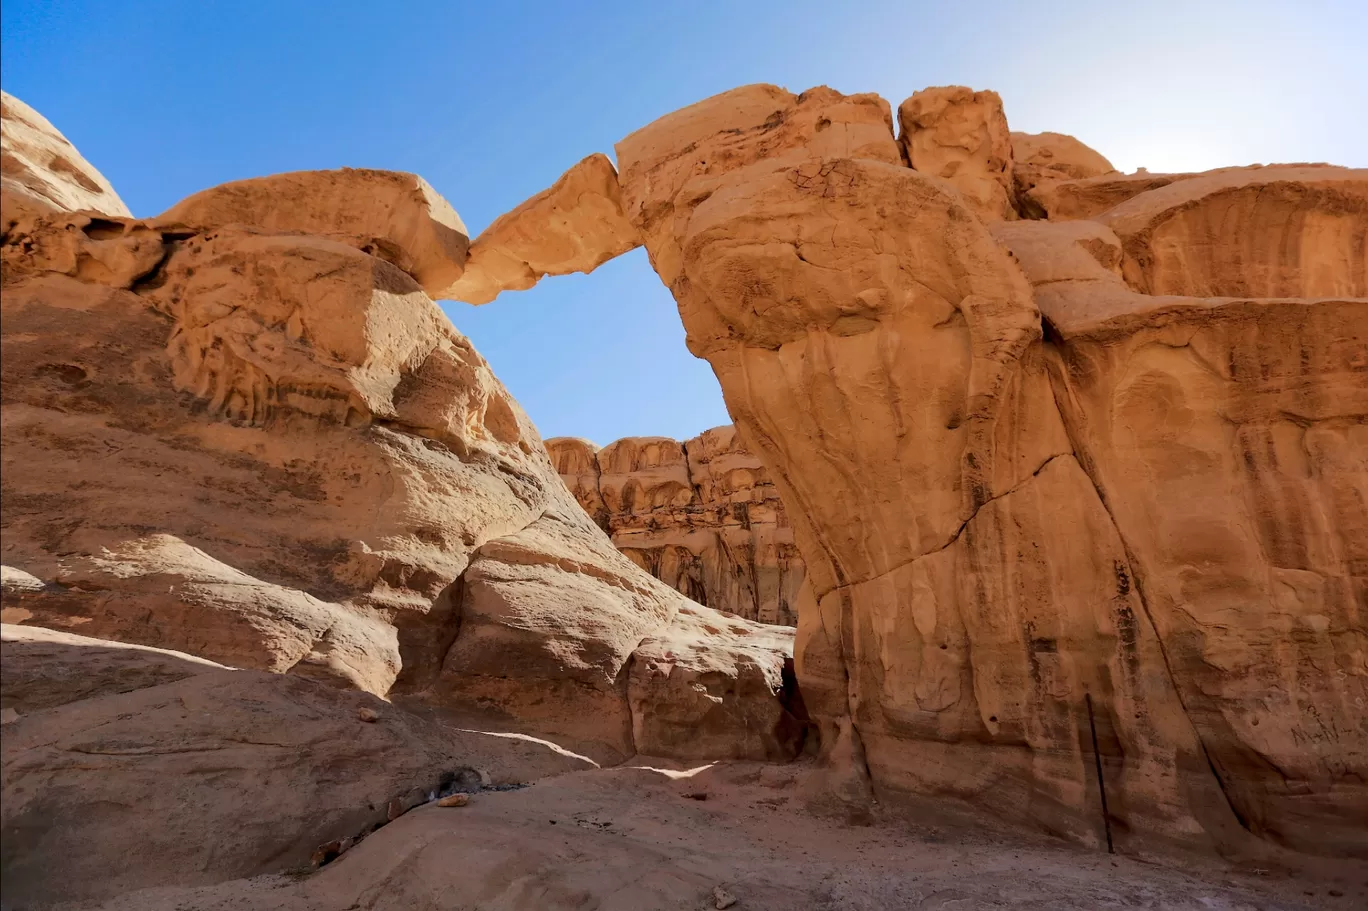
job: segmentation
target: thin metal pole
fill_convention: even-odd
[[[1108,854],[1114,854],[1114,850],[1110,824],[1108,806],[1103,775],[1103,769],[1099,749],[1092,702],[1090,693],[1085,693],[1085,699],[1088,713],[1094,757],[1101,801],[1101,806],[1107,845]]]

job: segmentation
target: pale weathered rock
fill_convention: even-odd
[[[469,805],[469,795],[464,793],[457,793],[438,799],[437,806],[445,808],[456,807],[463,807]]]
[[[666,756],[699,756],[700,741],[649,726],[681,697],[667,687],[629,687],[628,671],[660,657],[661,640],[668,641],[685,666],[680,673],[712,673],[719,682],[732,681],[725,703],[713,721],[706,747],[721,755],[760,758],[791,756],[801,745],[800,737],[778,742],[753,737],[754,716],[764,716],[771,727],[788,717],[780,696],[783,663],[793,654],[791,634],[756,635],[738,647],[734,627],[749,635],[752,627],[687,601],[680,594],[647,575],[613,547],[588,517],[563,493],[563,500],[522,531],[480,546],[460,584],[460,634],[447,652],[439,680],[428,691],[445,705],[472,710],[498,710],[529,729],[551,736],[598,761],[617,762],[637,752]],[[692,649],[710,658],[683,659]]]
[[[668,629],[642,642],[633,655],[628,688],[636,747],[641,753],[690,759],[789,759],[801,750],[806,732],[806,716],[800,709],[796,715],[772,696],[783,688],[785,666],[793,646],[792,629],[731,618],[691,604],[682,605]]]
[[[587,441],[571,438],[547,440],[548,451],[577,500],[608,533],[614,544],[638,565],[698,603],[750,620],[793,626],[797,621],[796,604],[806,574],[778,493],[758,459],[744,449],[734,428],[724,425],[682,443],[664,438],[626,438],[599,450]]]
[[[899,141],[912,169],[945,180],[963,195],[971,210],[988,221],[1015,219],[1013,176],[1013,145],[1000,97],[993,91],[976,91],[960,86],[926,88],[905,100],[898,108],[900,132]]]
[[[333,171],[301,171],[231,182],[197,193],[158,216],[153,223],[166,230],[202,232],[226,226],[245,226],[276,234],[301,234],[340,240],[393,264],[414,277],[427,293],[435,296],[461,277],[470,244],[465,227],[455,210],[423,178],[409,173],[347,168]]]
[[[38,112],[7,92],[0,92],[0,183],[3,187],[3,231],[8,232],[19,220],[53,212],[88,211],[104,215],[131,217],[131,213],[106,179],[84,159],[71,143]]]
[[[515,781],[571,770],[585,764],[528,742],[450,731],[393,708],[376,724],[356,725],[358,710],[378,704],[372,695],[338,690],[293,677],[221,668],[191,656],[71,635],[5,626],[3,692],[19,692],[34,709],[5,727],[3,742],[3,871],[6,902],[23,908],[55,900],[97,899],[148,886],[206,883],[299,867],[309,862],[316,846],[357,839],[385,822],[390,799],[425,801],[455,778],[455,769],[473,762],[498,769]],[[63,703],[37,704],[31,696],[44,692],[51,671],[71,683],[45,692]]]
[[[0,628],[0,704],[8,711],[25,715],[84,699],[162,685],[200,674],[228,670],[215,662],[173,651],[107,641],[40,627],[4,623]]]
[[[1040,218],[1046,215],[1045,207],[1035,200],[1035,196],[1048,194],[1055,184],[1069,180],[1082,180],[1118,173],[1107,159],[1072,136],[1049,132],[1035,134],[1012,132],[1010,136],[1013,157],[1012,174],[1016,207],[1027,217]]]
[[[358,710],[358,719],[363,722],[368,723],[374,723],[379,720],[379,715],[375,710],[368,707],[364,707]]]
[[[475,304],[489,303],[502,291],[530,289],[542,276],[590,272],[604,262],[641,244],[635,229],[624,215],[616,171],[606,156],[596,152],[570,169],[552,186],[496,220],[473,242],[465,271],[458,281],[434,296]]]

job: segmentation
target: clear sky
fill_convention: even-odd
[[[845,92],[876,91],[894,104],[927,85],[962,84],[1001,92],[1012,129],[1075,134],[1124,169],[1188,170],[1257,162],[1324,161],[1368,167],[1368,0],[1152,0],[1036,0],[960,2],[652,2],[368,2],[287,0],[60,2],[5,0],[0,7],[0,83],[49,118],[114,185],[136,216],[154,215],[192,192],[224,181],[290,170],[358,166],[422,173],[456,207],[473,233],[554,180],[570,165],[667,112],[737,85],[769,81],[797,91],[823,83]],[[444,303],[456,326],[471,337],[546,436],[579,435],[603,444],[625,435],[689,436],[728,420],[711,368],[688,355],[672,299],[638,250],[586,276],[563,277],[479,308]]]

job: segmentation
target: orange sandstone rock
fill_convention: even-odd
[[[945,180],[963,195],[971,210],[986,220],[1011,220],[1017,217],[1013,202],[1013,145],[1000,97],[993,91],[976,91],[960,86],[926,88],[905,100],[899,107],[900,143],[911,167],[927,175]]]
[[[733,426],[721,426],[682,443],[665,438],[626,438],[599,449],[586,441],[562,437],[546,441],[552,459],[581,505],[608,533],[614,544],[638,565],[698,603],[753,621],[791,626],[797,623],[796,605],[806,574],[778,493],[758,459],[744,449]]]
[[[696,645],[715,659],[708,672],[762,683],[720,687],[730,697],[767,703],[724,714],[712,726],[719,742],[758,714],[783,715],[782,668],[791,655],[791,635],[772,634],[763,662],[757,648],[736,649],[722,615],[694,606],[709,622],[673,629],[687,599],[640,570],[574,504],[526,415],[423,290],[450,285],[465,262],[465,236],[453,209],[414,174],[347,170],[279,175],[206,190],[152,221],[56,211],[31,216],[7,229],[3,239],[4,619],[194,654],[227,664],[313,678],[382,695],[396,693],[444,710],[468,705],[501,714],[508,726],[555,735],[606,758],[679,752],[679,741],[633,729],[632,706],[664,710],[681,695],[659,686],[627,692],[634,650],[651,637],[705,637]]]
[[[488,303],[504,290],[527,290],[544,276],[591,272],[600,264],[641,244],[635,229],[624,215],[616,171],[606,156],[598,152],[577,163],[552,186],[496,220],[474,241],[462,278],[435,296],[476,304]]]

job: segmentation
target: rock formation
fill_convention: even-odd
[[[632,723],[675,699],[690,713],[700,690],[722,706],[701,722],[726,757],[791,756],[802,734],[779,693],[792,644],[780,633],[695,606],[620,555],[559,481],[537,432],[467,339],[457,333],[426,294],[460,279],[468,253],[464,229],[451,206],[414,174],[344,170],[280,175],[207,189],[148,221],[91,212],[15,208],[7,181],[3,246],[4,620],[188,653],[230,666],[303,676],[459,712],[479,708],[608,762],[642,753],[698,756],[699,733]],[[53,182],[19,174],[33,193]],[[654,673],[632,673],[637,650]]]
[[[553,463],[579,503],[633,562],[694,601],[734,616],[765,623],[795,626],[805,571],[777,491],[759,461],[742,447],[733,426],[717,427],[682,443],[666,438],[624,438],[600,449],[586,440],[561,437],[545,441]]]
[[[797,675],[837,791],[856,801],[865,793],[953,795],[1088,842],[1113,834],[1122,849],[1149,839],[1229,846],[1253,835],[1304,851],[1368,856],[1367,583],[1358,550],[1368,509],[1368,467],[1359,455],[1368,381],[1368,173],[1325,166],[1233,168],[1205,175],[1114,175],[1105,159],[1066,136],[1011,137],[994,94],[930,89],[899,106],[903,135],[895,140],[886,102],[819,89],[795,96],[770,86],[749,86],[697,103],[626,137],[617,147],[624,208],[678,302],[690,350],[712,363],[740,436],[768,470],[791,518],[810,584],[798,616]],[[584,489],[584,457],[566,472]]]
[[[1046,135],[1013,140],[995,95],[950,87],[919,92],[899,107],[900,138],[883,98],[748,85],[668,115],[617,144],[618,175],[595,157],[491,227],[468,251],[456,214],[414,175],[353,171],[285,175],[211,190],[150,221],[29,201],[61,182],[44,174],[5,181],[3,376],[4,619],[27,624],[150,648],[89,664],[88,683],[21,684],[5,718],[5,881],[33,882],[40,868],[90,883],[83,838],[108,842],[124,807],[81,827],[69,808],[88,802],[87,757],[142,796],[148,774],[285,767],[280,779],[333,774],[314,743],[345,738],[330,712],[372,708],[353,756],[377,776],[351,782],[352,815],[290,801],[254,817],[213,809],[228,827],[269,826],[267,836],[214,835],[165,848],[197,871],[207,849],[240,874],[302,851],[301,831],[370,820],[383,796],[462,752],[383,716],[410,707],[437,721],[493,718],[610,762],[639,751],[688,758],[786,758],[815,741],[825,778],[815,797],[858,818],[930,794],[1090,844],[1300,851],[1368,860],[1368,232],[1368,171],[1309,165],[1235,168],[1198,175],[1121,175],[1076,140]],[[599,263],[640,242],[677,300],[690,351],[710,361],[735,422],[735,441],[626,440],[606,450],[558,440],[554,465],[531,422],[427,296],[440,286],[474,300]],[[765,503],[777,490],[803,562],[804,583],[755,586],[798,600],[794,667],[787,632],[692,603],[618,551],[599,526],[676,586],[701,503]],[[170,815],[191,802],[171,792],[137,798]],[[281,740],[250,707],[263,705],[291,728]],[[753,524],[755,579],[772,564]],[[275,196],[303,201],[283,215],[269,205]],[[420,745],[391,769],[398,740]],[[224,717],[204,718],[211,690]],[[34,649],[76,644],[37,636]]]
[[[57,211],[85,210],[113,216],[130,216],[129,211],[107,180],[81,156],[74,146],[39,113],[7,92],[0,92],[0,120],[5,125],[0,140],[0,183],[5,195],[4,231],[21,217]]]
[[[7,623],[2,631],[4,708],[18,711],[3,735],[4,800],[0,803],[5,899],[22,908],[56,897],[72,900],[101,898],[148,886],[203,884],[321,863],[408,810],[458,786],[469,789],[589,766],[587,761],[538,749],[536,745],[442,728],[360,692],[343,691],[298,677],[227,668],[189,655]]]
[[[968,204],[980,217],[990,221],[1017,218],[1013,203],[1014,147],[1000,97],[993,91],[973,91],[963,86],[928,88],[909,97],[899,107],[900,144],[911,167],[920,173],[944,179],[956,188]]]
[[[589,156],[567,171],[557,183],[497,220],[475,240],[462,278],[448,287],[438,296],[475,304],[488,303],[504,290],[528,290],[543,276],[593,271],[600,264],[639,245],[634,226],[623,216],[620,191],[612,163],[602,153]]]

